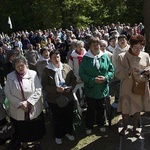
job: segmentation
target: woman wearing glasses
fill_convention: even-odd
[[[130,37],[130,47],[128,51],[119,55],[115,73],[116,77],[120,79],[121,81],[120,90],[120,94],[118,106],[118,112],[122,112],[123,122],[123,128],[120,133],[121,135],[125,135],[126,134],[128,129],[127,127],[129,119],[129,116],[132,115],[133,117],[133,135],[137,137],[138,136],[139,137],[140,135],[137,130],[139,118],[140,118],[140,112],[145,111],[150,111],[150,101],[149,84],[148,80],[150,72],[149,68],[146,68],[150,66],[150,61],[149,54],[145,52],[142,51],[145,44],[145,40],[143,36],[141,35],[135,35]],[[133,85],[133,79],[134,79],[139,82],[145,82],[145,90],[143,95],[135,94],[134,94],[132,89]],[[142,71],[145,70],[144,72]]]

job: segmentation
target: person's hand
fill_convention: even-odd
[[[144,73],[145,75],[149,75],[150,74],[150,70],[146,70]]]
[[[106,81],[104,80],[106,80],[104,76],[98,76],[95,78],[95,82],[99,84],[100,84],[104,82]]]
[[[58,87],[57,86],[56,91],[62,93],[64,92],[64,88],[62,87]]]
[[[20,104],[20,108],[24,110],[26,112],[28,112],[28,108],[29,104],[27,101],[22,101]]]
[[[71,88],[68,88],[63,91],[65,92],[70,92]]]
[[[138,73],[139,71],[139,69],[135,68],[130,68],[128,69],[129,73]]]
[[[80,77],[77,82],[79,84],[83,82]]]

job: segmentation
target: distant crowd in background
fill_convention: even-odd
[[[39,43],[41,48],[45,46],[48,46],[50,50],[61,48],[67,52],[69,50],[72,40],[76,39],[78,40],[82,40],[84,41],[86,50],[88,50],[88,47],[86,47],[88,42],[88,37],[92,35],[95,36],[99,37],[101,39],[108,41],[110,37],[117,37],[122,34],[126,35],[128,40],[130,39],[131,35],[139,34],[144,35],[145,31],[144,30],[144,26],[142,23],[136,24],[135,23],[132,27],[129,23],[127,24],[124,23],[122,24],[118,22],[117,24],[112,23],[112,24],[104,26],[100,26],[96,27],[92,25],[88,27],[84,28],[85,27],[77,28],[72,27],[74,26],[70,26],[70,28],[66,29],[61,29],[63,28],[56,29],[56,28],[44,30],[30,31],[24,30],[26,31],[20,31],[14,32],[9,36],[8,34],[2,33],[0,35],[0,46],[3,46],[3,48],[6,52],[10,50],[10,49],[14,49],[15,47],[19,47],[21,51],[25,52],[28,48],[28,45],[31,44],[33,45],[33,48],[39,50]],[[59,43],[64,43],[60,45],[59,44]]]
[[[118,47],[118,38],[121,34],[126,36],[127,45],[130,38],[131,36],[139,34],[144,35],[145,33],[144,26],[142,23],[136,24],[135,23],[133,27],[129,23],[127,24],[124,23],[122,24],[118,22],[117,24],[112,23],[112,24],[105,26],[100,26],[96,27],[92,25],[86,28],[82,27],[77,29],[72,26],[68,29],[63,30],[62,28],[56,29],[57,28],[41,31],[43,30],[31,31],[26,31],[28,30],[23,31],[13,32],[10,36],[7,34],[1,33],[0,36],[0,82],[3,87],[4,85],[4,78],[8,73],[8,67],[6,64],[10,61],[10,56],[13,53],[16,55],[22,54],[26,56],[27,60],[28,60],[29,68],[36,70],[36,65],[38,60],[40,60],[41,53],[40,52],[41,48],[47,47],[50,51],[54,50],[58,50],[60,53],[62,63],[63,62],[68,62],[72,51],[76,49],[76,41],[81,39],[84,43],[84,47],[87,52],[89,48],[88,42],[89,44],[89,39],[91,36],[98,37],[103,42],[106,47],[106,51],[111,52],[109,54],[115,66],[116,53],[112,58],[113,51],[115,54],[114,50]],[[126,44],[124,44],[123,47],[126,47]],[[12,53],[11,51],[12,49],[13,51]],[[105,48],[102,49],[105,50]]]
[[[49,51],[56,50],[60,51],[61,61],[64,62],[68,62],[69,60],[70,55],[76,44],[76,40],[82,40],[84,43],[84,47],[87,52],[89,48],[89,47],[88,43],[91,36],[97,37],[101,40],[105,40],[101,42],[105,42],[107,48],[105,49],[112,53],[117,46],[118,41],[118,37],[121,35],[125,35],[126,36],[127,44],[130,39],[131,36],[134,35],[140,34],[144,36],[145,32],[143,23],[136,24],[135,22],[134,26],[131,26],[130,23],[126,24],[124,23],[122,24],[118,22],[117,24],[112,23],[109,25],[96,27],[92,25],[88,27],[75,28],[72,26],[68,29],[63,30],[62,28],[57,29],[55,28],[46,30],[28,31],[27,30],[14,32],[10,35],[3,33],[0,34],[0,68],[1,76],[0,78],[2,86],[4,86],[4,84],[2,80],[3,76],[7,74],[4,70],[5,64],[10,61],[9,58],[10,57],[8,53],[12,50],[17,55],[21,54],[25,55],[25,53],[29,50],[35,50],[35,56],[31,57],[30,53],[26,55],[29,65],[33,67],[35,69],[36,64],[40,57],[40,49],[44,47],[48,47]],[[7,55],[7,60],[6,58]]]

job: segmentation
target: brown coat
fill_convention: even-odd
[[[43,91],[44,89],[47,93],[47,101],[51,103],[56,103],[56,98],[57,98],[61,95],[60,93],[56,91],[55,77],[55,71],[52,70],[47,68],[44,68],[43,72],[42,73],[42,81]],[[76,78],[72,70],[69,65],[65,64],[63,64],[62,74],[63,78],[64,79],[67,86],[72,86],[72,88],[73,90],[76,84]],[[62,93],[71,101],[72,100],[74,100],[73,94],[72,93],[72,89],[71,91],[67,93],[67,92]]]
[[[37,67],[37,71],[40,78],[41,80],[42,74],[43,69],[47,66],[47,62],[45,61],[38,61],[36,65]],[[50,61],[49,60],[49,62],[50,62]]]
[[[131,55],[128,51],[125,53],[121,53],[118,58],[118,61],[115,74],[117,75],[115,76],[121,80],[120,89],[120,96],[118,105],[118,109],[119,113],[120,111],[124,114],[130,114],[132,115],[137,112],[146,111],[150,111],[150,97],[149,88],[148,77],[144,75],[140,75],[140,73],[133,74],[132,76],[133,76],[138,80],[142,81],[146,81],[145,87],[146,86],[145,94],[144,96],[133,94],[132,92],[133,78],[129,76],[128,71],[128,69],[131,67],[129,66],[134,67],[140,70],[142,70],[148,66],[150,66],[150,61],[149,54],[148,54],[144,52],[140,52],[139,57]],[[127,57],[130,63],[130,66],[127,60]]]

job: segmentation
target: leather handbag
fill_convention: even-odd
[[[144,95],[145,93],[145,88],[146,84],[145,86],[146,83],[141,81],[139,82],[134,79],[134,76],[133,79],[133,84],[132,89],[132,93],[139,95]]]
[[[145,93],[146,82],[144,81],[145,82],[141,81],[137,81],[134,77],[135,76],[132,76],[133,80],[132,91],[133,94],[140,95],[144,95]],[[127,57],[128,56],[126,56],[128,63],[129,67],[131,67],[129,60]]]
[[[57,99],[56,97],[56,102],[59,107],[64,107],[68,104],[69,100],[67,97],[62,94],[61,93],[61,97],[60,95]]]

